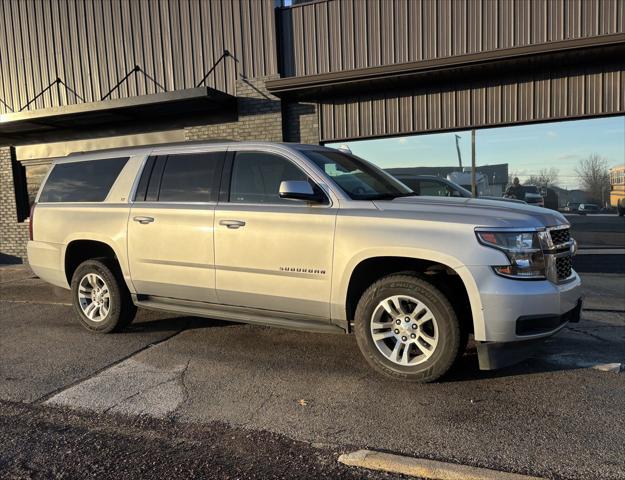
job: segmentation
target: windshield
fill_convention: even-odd
[[[349,154],[337,151],[317,150],[304,150],[300,153],[305,155],[330,177],[342,191],[354,200],[377,200],[392,199],[404,196],[416,195],[412,190],[389,174],[362,159]]]
[[[524,190],[526,194],[527,193],[539,194],[539,192],[538,187],[534,186],[524,186]]]

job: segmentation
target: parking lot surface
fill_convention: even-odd
[[[148,419],[178,428],[233,429],[232,437],[270,435],[289,452],[296,441],[319,448],[320,459],[348,449],[369,448],[553,478],[625,478],[625,459],[622,448],[625,437],[625,374],[592,369],[596,364],[625,363],[625,279],[624,275],[589,274],[585,276],[586,304],[583,320],[550,339],[534,357],[517,366],[495,372],[479,372],[474,349],[469,349],[456,371],[443,381],[425,386],[392,382],[373,374],[362,359],[352,336],[301,333],[278,329],[143,312],[128,332],[104,336],[92,334],[82,329],[74,319],[67,292],[47,286],[20,267],[4,268],[0,277],[0,400],[22,402],[35,410],[10,417],[15,419],[41,415],[48,409],[61,419],[70,412],[81,412],[96,423],[118,415],[124,419]],[[327,473],[330,464],[321,460],[309,467]],[[2,429],[20,429],[4,415]],[[0,458],[11,453],[4,444]],[[14,409],[28,407],[12,403]],[[332,470],[337,477],[345,472]]]

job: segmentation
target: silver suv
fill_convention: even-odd
[[[321,332],[353,333],[366,360],[378,371],[397,379],[431,382],[447,372],[464,351],[470,334],[475,338],[481,369],[499,368],[526,356],[529,345],[560,330],[567,322],[580,320],[580,279],[570,265],[575,248],[566,219],[557,212],[521,204],[465,198],[418,196],[390,174],[351,154],[319,146],[263,143],[206,143],[123,149],[76,155],[56,160],[40,190],[30,220],[29,264],[37,275],[52,284],[71,289],[77,318],[89,330],[105,333],[120,330],[131,323],[138,307],[199,316]]]

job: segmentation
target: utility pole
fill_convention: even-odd
[[[462,171],[462,163],[461,152],[459,146],[459,140],[462,138],[458,135],[455,135],[457,152],[459,164],[460,171]]]
[[[476,170],[476,162],[475,139],[475,128],[471,132],[471,156],[472,154],[471,162],[472,166],[471,171],[471,175],[472,197],[477,198]]]

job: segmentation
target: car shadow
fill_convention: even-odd
[[[206,328],[227,327],[237,325],[237,323],[200,317],[183,317],[175,316],[166,318],[152,319],[148,320],[144,319],[139,319],[125,329],[125,332],[132,333],[145,333],[172,332],[197,329]]]

